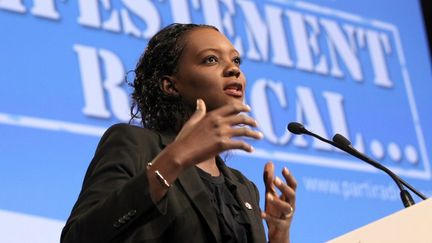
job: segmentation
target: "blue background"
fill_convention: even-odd
[[[66,220],[80,190],[83,177],[103,130],[115,123],[124,122],[113,115],[109,95],[105,89],[106,106],[111,113],[109,119],[85,115],[82,110],[85,104],[80,65],[73,45],[91,46],[97,50],[104,49],[114,53],[122,62],[125,71],[133,69],[148,40],[116,32],[80,25],[77,20],[80,14],[77,1],[56,2],[59,19],[38,17],[31,13],[33,1],[24,1],[25,11],[20,13],[0,7],[0,185],[0,210],[56,220],[61,223]],[[340,78],[297,69],[295,52],[289,22],[285,20],[285,30],[294,67],[283,67],[268,61],[257,61],[244,57],[242,67],[248,79],[246,102],[252,104],[268,101],[271,113],[272,128],[277,136],[283,136],[287,122],[299,120],[308,125],[311,121],[301,119],[296,110],[298,99],[296,89],[306,86],[313,93],[327,136],[334,135],[327,105],[322,95],[325,91],[342,94],[346,121],[352,142],[358,132],[363,136],[365,153],[397,171],[404,179],[430,197],[432,190],[430,163],[432,128],[432,115],[430,93],[432,89],[429,53],[419,3],[415,1],[321,1],[254,1],[263,17],[265,5],[332,20],[341,25],[346,24],[386,33],[392,52],[386,58],[388,71],[394,86],[387,89],[374,85],[370,59],[366,50],[358,51],[363,77],[362,83],[353,80],[343,63],[339,61],[344,77]],[[292,242],[323,242],[402,209],[396,186],[387,176],[370,169],[361,162],[334,150],[321,150],[314,148],[311,138],[305,138],[306,146],[296,146],[293,135],[286,143],[276,144],[265,138],[258,142],[251,142],[257,150],[256,154],[228,153],[227,164],[239,169],[258,185],[263,193],[262,169],[266,161],[273,160],[279,172],[285,165],[296,177],[299,185],[297,192],[297,209],[292,230]],[[282,85],[288,105],[282,108],[271,90],[266,91],[267,97],[253,97],[250,92],[258,79],[272,80]],[[25,122],[26,118],[41,119],[45,125],[50,121],[57,125],[65,123],[93,127],[96,134],[87,134],[36,126],[35,121]],[[173,22],[169,1],[145,1],[155,5],[160,15],[161,27]],[[247,39],[243,15],[238,4],[245,1],[234,1],[236,12],[233,18],[237,35]],[[404,149],[408,145],[413,145],[419,158],[416,164],[408,163]],[[208,23],[200,9],[194,9],[189,0],[192,22]],[[393,142],[401,148],[401,159],[395,162],[388,152],[388,145]],[[415,104],[410,106],[407,94],[407,83],[402,74],[403,68],[407,70]],[[377,158],[370,146],[375,139],[383,144],[384,155]],[[363,18],[359,23],[336,15],[336,10]],[[319,36],[321,52],[328,58],[329,53],[324,36]],[[394,27],[398,32],[375,25],[370,20],[376,20]],[[111,7],[118,10],[125,7],[121,2],[113,1]],[[139,27],[145,29],[144,21],[134,18]],[[109,18],[109,12],[101,10],[101,19]],[[418,122],[413,119],[413,106],[418,111]],[[400,65],[400,55],[405,57],[406,66]],[[124,83],[121,88],[130,93],[130,89]],[[269,61],[274,54],[269,46]],[[260,122],[260,114],[251,113]],[[397,41],[401,42],[402,48],[397,50]],[[308,9],[304,6],[314,6],[317,10]],[[0,218],[0,223],[7,224],[4,219]],[[338,167],[337,162],[347,165]],[[426,149],[421,153],[422,145]],[[322,160],[330,161],[327,165]]]

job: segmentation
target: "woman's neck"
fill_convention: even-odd
[[[216,162],[216,158],[212,158],[195,165],[204,171],[208,173],[212,176],[218,176],[220,175],[220,171],[218,167],[217,166]]]

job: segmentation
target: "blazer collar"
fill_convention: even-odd
[[[160,138],[160,142],[162,145],[162,147],[165,147],[173,141],[174,141],[175,137],[176,137],[176,133],[172,131],[165,131],[163,132],[158,132]]]

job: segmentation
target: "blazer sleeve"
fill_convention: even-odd
[[[157,134],[145,129],[123,124],[113,126],[107,130],[101,139],[92,161],[86,173],[81,192],[61,235],[61,243],[78,242],[109,242],[116,238],[133,225],[136,220],[140,217],[140,224],[150,223],[161,215],[161,212],[151,199],[148,188],[148,179],[145,170],[147,163],[161,151],[160,139]]]

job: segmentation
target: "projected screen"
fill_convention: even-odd
[[[313,138],[289,133],[286,128],[289,122],[301,122],[308,129],[330,139],[337,133],[344,135],[355,148],[389,168],[427,196],[432,195],[430,159],[432,138],[431,64],[419,3],[415,1],[365,1],[219,0],[112,1],[108,0],[42,1],[1,0],[0,5],[0,184],[0,242],[58,242],[60,232],[78,195],[85,172],[103,132],[112,124],[129,121],[130,89],[125,82],[126,73],[134,68],[150,37],[163,27],[173,22],[212,24],[229,38],[243,57],[242,69],[247,78],[246,102],[252,107],[251,115],[257,120],[265,137],[259,141],[250,141],[256,150],[250,154],[235,152],[227,156],[227,164],[240,170],[257,185],[263,198],[264,186],[262,180],[263,165],[270,160],[274,162],[278,173],[286,165],[298,180],[297,208],[292,229],[292,242],[323,242],[402,209],[398,188],[388,176],[363,162]]]

